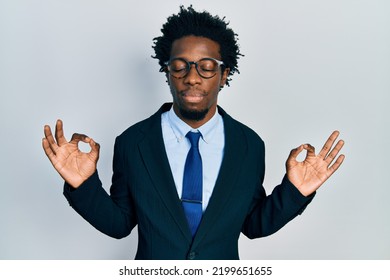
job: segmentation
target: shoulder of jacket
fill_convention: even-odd
[[[119,141],[123,139],[136,139],[140,137],[146,133],[157,128],[157,129],[160,128],[155,126],[160,126],[161,128],[161,114],[166,111],[169,110],[172,105],[171,103],[164,103],[160,108],[160,109],[149,117],[134,124],[129,127],[125,130],[117,137],[117,142],[119,139]]]
[[[242,133],[247,139],[249,141],[260,142],[264,147],[264,142],[260,136],[253,129],[237,120],[232,117],[228,114],[221,108],[219,108],[224,121],[225,125],[233,128],[233,131],[241,131]]]

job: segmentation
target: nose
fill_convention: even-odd
[[[189,84],[194,85],[200,83],[201,83],[201,79],[202,79],[198,73],[197,69],[195,64],[191,64],[187,75],[184,78],[184,82]]]

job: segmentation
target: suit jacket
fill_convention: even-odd
[[[303,211],[307,204],[312,200],[313,196],[305,197],[291,184],[285,176],[281,184],[275,188],[271,194],[267,196],[262,186],[265,169],[264,143],[254,131],[230,117],[226,112],[219,108],[224,121],[225,137],[224,156],[215,187],[194,239],[192,238],[180,200],[178,196],[164,146],[161,124],[161,114],[171,108],[172,104],[168,103],[162,106],[159,111],[147,119],[132,126],[117,137],[114,150],[112,185],[109,196],[103,188],[97,172],[88,179],[77,189],[72,191],[71,187],[65,183],[64,194],[73,208],[92,225],[105,234],[117,238],[128,236],[133,228],[138,224],[138,247],[135,259],[238,259],[238,240],[241,232],[250,238],[266,236],[275,232]]]

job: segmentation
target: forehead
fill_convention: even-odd
[[[191,61],[196,61],[203,58],[208,57],[217,59],[221,60],[220,51],[220,47],[218,43],[208,38],[190,35],[191,36],[186,36],[176,40],[172,43],[171,56],[170,54],[171,59],[180,57]]]

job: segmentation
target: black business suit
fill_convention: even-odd
[[[137,224],[139,235],[136,259],[238,259],[238,239],[241,231],[250,238],[256,238],[274,233],[296,216],[301,213],[314,196],[305,197],[284,177],[282,184],[274,189],[271,195],[267,196],[262,186],[265,168],[264,157],[264,143],[257,134],[247,127],[233,119],[220,108],[219,109],[224,121],[225,137],[224,155],[219,175],[213,193],[203,217],[197,233],[193,241],[176,189],[165,150],[161,126],[161,114],[170,109],[172,104],[164,104],[159,111],[149,118],[130,127],[116,139],[113,163],[113,175],[110,196],[102,188],[97,172],[73,192],[65,183],[64,193],[72,207],[96,228],[112,237],[119,238],[126,237]]]

